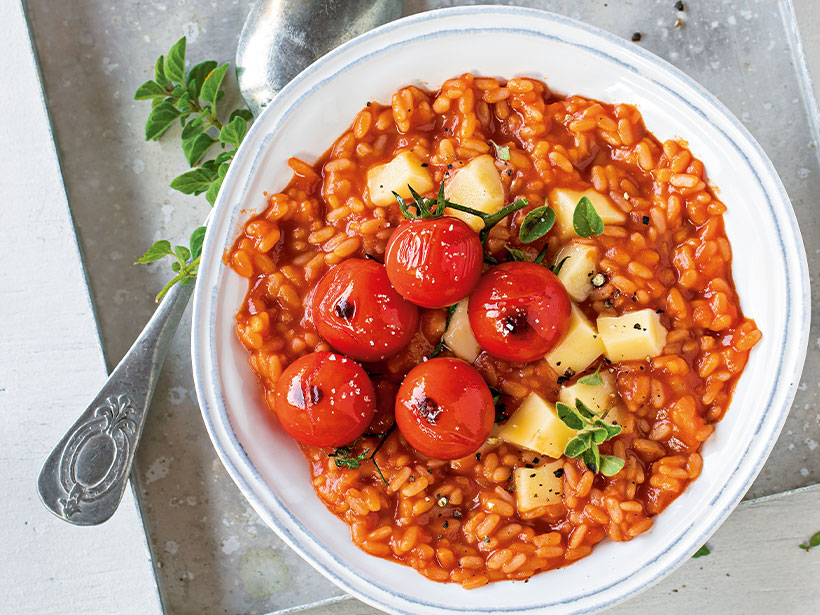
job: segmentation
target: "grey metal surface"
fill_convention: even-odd
[[[38,491],[45,506],[58,517],[77,525],[95,525],[106,521],[114,514],[128,486],[128,481],[159,374],[180,320],[192,293],[193,285],[177,284],[168,291],[140,335],[109,377],[97,395],[48,456],[38,478]]]
[[[236,50],[236,64],[239,85],[243,98],[255,115],[294,77],[313,61],[351,38],[401,16],[403,8],[403,0],[260,0],[251,10],[242,30]]]
[[[156,238],[184,238],[209,209],[204,199],[183,196],[166,188],[171,179],[185,169],[184,159],[172,134],[158,144],[141,142],[147,104],[130,102],[135,87],[149,78],[154,60],[184,32],[189,36],[188,56],[193,62],[206,59],[231,60],[249,4],[193,0],[110,3],[105,0],[81,0],[57,5],[51,0],[29,0],[29,10],[70,199],[86,261],[107,355],[115,361],[124,354],[153,309],[153,297],[169,275],[162,265],[134,267],[130,265]],[[169,613],[227,613],[239,615],[267,612],[340,596],[340,592],[303,563],[259,521],[217,461],[201,423],[191,381],[186,317],[171,349],[159,382],[136,462],[137,483],[165,606]],[[815,216],[820,177],[810,86],[799,63],[789,3],[776,0],[685,0],[686,12],[677,12],[672,0],[578,0],[518,2],[579,18],[629,39],[634,31],[643,34],[639,44],[667,59],[704,84],[735,112],[771,156],[792,198],[804,238],[813,281],[820,270],[820,217]],[[783,435],[748,497],[778,492],[820,481],[820,409],[820,351],[816,318],[803,379]],[[444,4],[433,0],[406,0],[405,12],[416,12]],[[515,59],[510,57],[510,72],[515,72]],[[752,317],[755,306],[743,306]]]

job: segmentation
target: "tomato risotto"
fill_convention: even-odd
[[[367,101],[350,126],[314,164],[290,157],[293,179],[283,191],[267,197],[267,210],[248,221],[227,258],[234,271],[249,279],[249,293],[238,311],[236,328],[269,409],[303,449],[317,496],[349,527],[353,541],[367,553],[411,566],[432,580],[474,588],[496,580],[523,579],[586,557],[600,540],[629,541],[652,527],[653,519],[699,475],[703,463],[699,450],[728,408],[735,385],[761,332],[742,313],[731,270],[731,249],[723,225],[724,206],[709,185],[703,164],[679,141],[660,142],[647,130],[636,107],[552,93],[543,82],[518,77],[507,81],[464,74],[431,93],[410,85],[395,92],[389,106]]]

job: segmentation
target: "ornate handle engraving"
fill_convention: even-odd
[[[78,525],[94,525],[107,520],[115,511],[126,488],[138,442],[160,369],[194,285],[175,285],[166,295],[140,336],[113,372],[95,399],[61,440],[45,462],[38,481],[38,490],[45,505],[60,518]]]

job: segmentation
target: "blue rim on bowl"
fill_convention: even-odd
[[[436,10],[393,22],[361,36],[329,53],[297,76],[262,114],[251,128],[227,176],[215,206],[213,220],[207,232],[193,307],[192,352],[197,394],[208,432],[226,469],[261,517],[295,550],[325,576],[351,594],[379,608],[396,613],[532,613],[551,607],[555,613],[588,613],[621,601],[653,584],[683,562],[715,531],[747,491],[774,445],[794,397],[807,346],[810,312],[807,264],[799,230],[785,191],[768,157],[735,117],[708,92],[686,75],[659,58],[604,31],[558,15],[532,9],[482,6]],[[664,550],[614,581],[571,599],[555,600],[535,594],[528,602],[508,608],[480,607],[442,602],[433,595],[415,595],[356,573],[293,513],[258,471],[233,428],[222,388],[216,339],[218,299],[223,283],[222,254],[234,239],[239,220],[248,214],[240,209],[252,190],[252,180],[262,165],[259,156],[279,129],[300,109],[300,104],[335,78],[389,50],[423,41],[430,42],[466,33],[504,35],[554,40],[590,53],[648,81],[693,114],[730,144],[758,183],[775,233],[784,277],[783,332],[764,331],[764,335],[782,334],[772,377],[761,404],[766,407],[731,472],[711,495],[707,509],[677,532]],[[515,59],[509,59],[510,70],[515,70]]]

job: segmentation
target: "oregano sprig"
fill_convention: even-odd
[[[180,135],[182,152],[191,169],[172,180],[171,187],[185,194],[198,195],[204,193],[209,203],[213,204],[237,150],[245,136],[254,115],[246,108],[233,109],[229,114],[218,106],[225,94],[224,79],[230,67],[227,63],[219,65],[213,60],[204,61],[185,71],[187,40],[184,36],[176,42],[165,56],[160,56],[155,64],[154,78],[137,87],[134,100],[151,100],[152,108],[145,125],[145,141],[159,140],[178,120],[182,128]],[[157,296],[157,301],[176,283],[189,284],[196,278],[204,228],[194,230],[189,247],[177,246],[172,250],[169,241],[160,239],[136,263],[154,262],[168,256],[173,257],[172,270],[176,275]],[[214,158],[206,159],[215,145],[221,150]],[[199,243],[195,251],[194,235]],[[227,121],[220,120],[227,114]],[[188,251],[190,258],[183,258]]]
[[[364,434],[349,444],[345,446],[335,448],[333,453],[328,454],[333,459],[337,468],[358,469],[363,462],[372,461],[375,468],[381,480],[386,484],[388,484],[375,458],[376,455],[389,437],[396,428],[395,423],[383,433],[377,434]],[[365,437],[380,437],[379,442],[371,454],[369,448],[356,455],[352,454],[358,441]]]
[[[556,409],[559,419],[568,427],[578,432],[566,445],[564,455],[573,458],[581,458],[584,463],[592,472],[610,476],[617,474],[624,466],[626,460],[610,455],[602,455],[599,450],[598,445],[618,435],[621,431],[621,427],[604,421],[606,414],[598,415],[586,406],[580,399],[576,399],[574,407],[562,402],[556,403]]]

